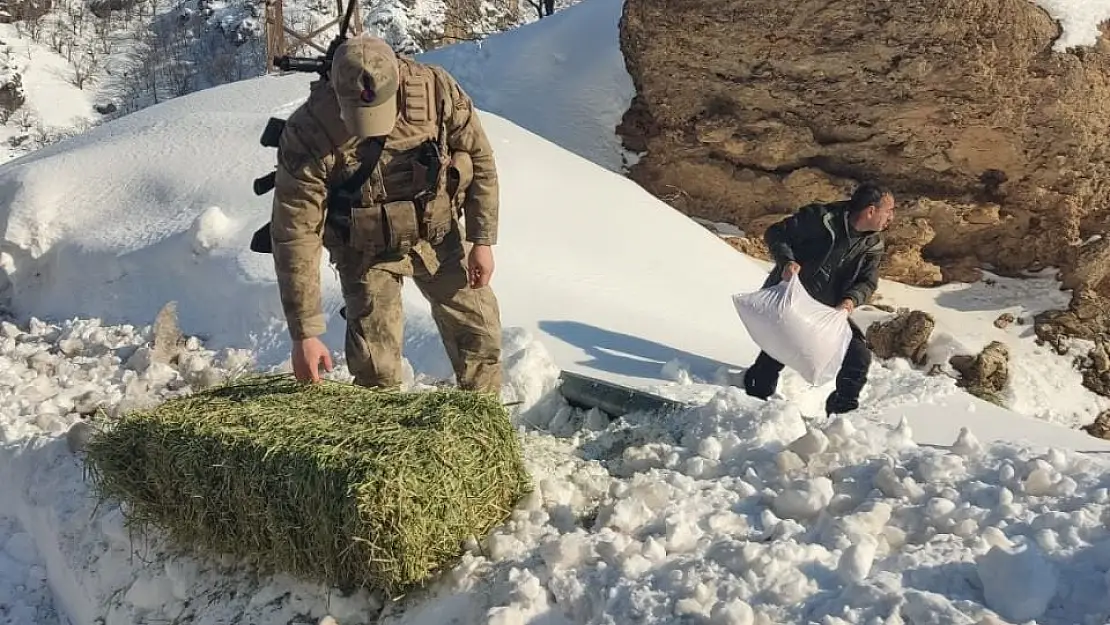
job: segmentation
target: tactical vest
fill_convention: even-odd
[[[456,213],[448,185],[451,156],[447,143],[446,113],[449,109],[447,86],[432,69],[402,60],[400,67],[397,123],[382,151],[376,169],[363,187],[361,201],[351,207],[350,232],[346,244],[373,257],[400,257],[408,253],[418,241],[424,240],[433,245],[439,245],[455,225]],[[351,152],[339,152],[329,177],[329,186],[336,185],[351,177],[359,167],[358,154]]]
[[[398,119],[382,150],[376,167],[361,189],[361,197],[354,201],[342,233],[332,226],[324,229],[323,242],[327,247],[348,246],[383,260],[403,257],[421,239],[437,246],[455,226],[462,205],[457,195],[467,187],[473,174],[469,155],[462,152],[452,155],[447,144],[446,114],[450,111],[449,88],[437,71],[402,58],[399,64]],[[333,153],[335,158],[328,174],[328,187],[333,190],[353,176],[360,166],[359,153],[345,147]],[[284,124],[272,118],[262,139],[262,144],[276,146]],[[268,224],[255,235],[251,249],[268,254]],[[260,195],[273,188],[273,173],[255,181],[255,192]]]

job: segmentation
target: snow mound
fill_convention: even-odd
[[[261,577],[231,561],[184,557],[160,541],[133,534],[124,524],[126,509],[115,504],[99,507],[84,479],[81,458],[73,454],[100,417],[143,407],[211,385],[253,369],[253,356],[248,350],[210,350],[195,336],[171,351],[157,347],[153,326],[105,326],[98,320],[72,320],[55,326],[34,318],[23,328],[9,321],[0,322],[0,477],[0,623],[130,623],[189,617],[200,623],[288,623],[300,614],[328,612],[342,623],[363,622],[380,606],[378,599],[362,592],[346,598],[336,590],[317,587],[286,576]],[[506,373],[511,380],[509,398],[521,402],[515,409],[524,413],[547,396],[558,373],[539,344],[523,333],[515,330]]]
[[[153,334],[149,327],[109,326],[81,319],[63,324],[3,325],[0,343],[0,430],[7,436],[0,450],[0,597],[13,597],[9,613],[43,623],[121,623],[184,620],[201,625],[231,622],[278,623],[330,617],[340,624],[512,623],[667,622],[688,618],[711,623],[974,623],[987,616],[1046,625],[1102,622],[1110,613],[1106,590],[1110,534],[1102,520],[1110,510],[1108,459],[1061,449],[1038,450],[979,441],[966,430],[947,449],[916,445],[906,423],[895,426],[864,420],[805,420],[790,404],[754,400],[735,388],[722,388],[704,405],[664,417],[640,414],[588,428],[590,417],[548,393],[536,392],[525,403],[533,421],[519,429],[536,489],[488,539],[469,545],[461,559],[428,588],[389,605],[366,591],[347,594],[282,575],[266,576],[228,558],[209,558],[179,551],[156,535],[130,535],[119,506],[98,506],[82,477],[81,459],[68,446],[79,437],[47,434],[80,431],[92,406],[117,411],[126,403],[173,396],[204,385],[198,370],[211,370],[217,380],[249,364],[249,352],[214,352],[192,337],[172,363],[153,363],[140,355]],[[557,375],[545,353],[523,333],[515,333],[510,388],[551,388]],[[574,424],[565,438],[547,434],[544,418]],[[37,404],[48,406],[37,416],[27,414]],[[88,387],[108,389],[90,397]]]
[[[1101,35],[1100,25],[1110,19],[1110,3],[1105,0],[1091,0],[1084,2],[1070,2],[1066,0],[1033,0],[1036,4],[1047,12],[1051,17],[1059,22],[1061,27],[1061,35],[1053,45],[1054,50],[1061,52],[1074,48],[1094,46]]]
[[[427,52],[420,58],[444,67],[453,73],[473,95],[479,108],[510,120],[574,153],[611,170],[618,171],[633,158],[624,148],[615,131],[636,92],[618,43],[623,0],[589,0],[561,10],[548,17],[493,36],[484,41],[462,43]]]

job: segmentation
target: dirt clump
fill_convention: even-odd
[[[1080,428],[1082,430],[1095,437],[1110,440],[1110,410],[1099,414],[1093,422]]]
[[[993,323],[994,326],[1000,329],[1004,329],[1015,323],[1017,319],[1012,313],[1002,313]]]
[[[1006,406],[1001,395],[1009,380],[1009,351],[1005,344],[998,341],[991,341],[978,356],[960,355],[952,356],[949,362],[960,375],[957,384],[973,395],[1001,406]]]
[[[914,364],[920,366],[926,363],[928,342],[935,327],[935,319],[928,313],[918,310],[901,310],[892,318],[886,321],[876,322],[869,326],[866,333],[866,341],[876,356],[881,359],[900,357],[907,358]]]

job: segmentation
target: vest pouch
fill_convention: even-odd
[[[465,195],[473,179],[473,164],[469,153],[459,151],[453,154],[450,166],[448,170],[447,191],[455,205],[461,208]]]
[[[432,246],[440,244],[451,231],[454,225],[455,217],[450,199],[443,194],[439,194],[429,199],[425,206],[424,215],[424,237]]]
[[[369,206],[355,206],[351,208],[350,228],[348,244],[353,248],[373,255],[383,250],[386,246],[385,227],[382,207],[377,205]]]
[[[385,251],[391,255],[403,256],[408,253],[420,238],[420,229],[416,206],[413,201],[404,200],[385,203],[382,207],[384,222]]]

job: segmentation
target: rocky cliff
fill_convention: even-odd
[[[620,128],[628,148],[645,153],[629,174],[642,185],[687,214],[735,224],[756,240],[767,226],[808,201],[841,198],[862,179],[875,179],[896,190],[900,218],[890,232],[884,276],[920,286],[975,277],[977,266],[1007,273],[1050,266],[1063,266],[1067,285],[1087,291],[1105,282],[1107,243],[1084,243],[1107,226],[1110,101],[1110,46],[1104,37],[1095,47],[1066,52],[1052,50],[1061,28],[1030,0],[862,0],[779,2],[758,0],[627,0],[621,27],[621,45],[638,93]]]

